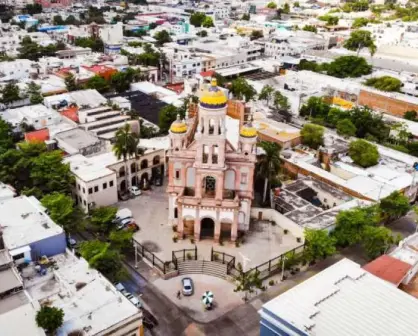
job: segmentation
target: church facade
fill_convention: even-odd
[[[236,130],[239,142],[234,146],[227,138],[226,120],[227,98],[224,91],[216,85],[216,80],[212,79],[210,86],[201,92],[197,113],[192,117],[186,116],[185,120],[177,119],[170,127],[170,148],[168,152],[168,184],[167,191],[169,195],[169,222],[177,227],[179,238],[192,237],[196,240],[207,238],[214,239],[216,243],[221,239],[236,241],[239,231],[245,231],[249,230],[251,204],[254,196],[253,185],[256,156],[257,131],[249,123]]]

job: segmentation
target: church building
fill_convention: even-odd
[[[239,128],[238,122],[227,116],[227,105],[228,99],[223,89],[218,87],[215,79],[201,91],[197,112],[195,116],[191,117],[187,114],[184,120],[177,119],[170,127],[170,148],[168,152],[169,161],[168,166],[169,222],[176,227],[180,239],[184,237],[194,237],[196,241],[201,239],[210,238],[217,242],[221,239],[235,241],[238,235],[238,231],[245,231],[249,230],[251,204],[254,196],[253,186],[256,151],[257,132],[250,122]],[[230,121],[237,122],[233,127],[229,127]]]

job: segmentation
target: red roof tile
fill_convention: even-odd
[[[49,131],[47,128],[43,128],[45,129],[42,129],[26,133],[25,134],[25,140],[28,142],[44,142],[45,140],[49,140]]]
[[[73,121],[78,123],[79,122],[78,111],[78,107],[74,106],[76,107],[69,107],[65,109],[60,111],[61,115],[62,115]]]
[[[382,279],[392,283],[398,286],[412,267],[411,265],[388,255],[383,255],[362,267],[363,269]]]
[[[212,77],[214,75],[215,71],[211,70],[207,71],[203,71],[199,74],[203,77]]]

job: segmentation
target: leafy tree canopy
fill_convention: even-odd
[[[162,31],[157,32],[154,37],[157,41],[156,45],[161,46],[164,44],[172,41],[172,40],[169,34],[166,30],[162,30]]]
[[[115,218],[117,210],[117,207],[107,206],[92,209],[90,212],[91,217],[90,218],[90,222],[94,228],[98,231],[103,233],[107,233],[111,231],[114,226],[112,222]]]
[[[171,124],[176,120],[178,114],[179,116],[180,114],[180,118],[184,118],[185,114],[185,111],[176,107],[175,106],[170,104],[165,106],[160,110],[159,115],[159,126],[162,133],[167,133],[170,128]]]
[[[241,99],[245,99],[246,103],[247,102],[251,100],[255,97],[257,93],[255,89],[248,82],[245,78],[241,77],[238,78],[234,80],[233,80],[231,85],[230,90],[236,98]]]
[[[370,74],[372,70],[372,66],[368,64],[366,60],[362,57],[352,56],[342,56],[337,58],[332,62],[328,64],[326,71],[327,75],[328,75],[340,78],[354,78],[369,74]]]
[[[364,84],[368,86],[373,87],[379,90],[391,92],[399,92],[402,86],[402,82],[398,79],[390,76],[383,76],[381,77],[375,77],[367,79]]]
[[[200,12],[194,12],[190,17],[190,24],[194,25],[196,27],[201,27],[206,17],[206,16],[204,13]]]
[[[267,4],[267,8],[273,9],[277,8],[277,4],[274,2],[270,2]]]
[[[377,164],[379,159],[379,154],[376,146],[372,144],[367,141],[361,139],[357,139],[359,140],[352,141],[349,146],[349,154],[352,160],[358,165],[364,168],[366,168]]]
[[[391,230],[385,227],[381,227],[367,226],[364,231],[362,245],[369,259],[374,259],[385,253],[388,249],[393,243],[397,242],[397,239],[392,234]]]
[[[88,80],[86,84],[86,88],[90,89],[94,89],[101,93],[103,93],[109,90],[110,87],[108,81],[102,77],[98,75],[95,75]]]
[[[309,31],[312,32],[317,33],[317,29],[316,26],[312,25],[306,25],[301,29],[305,31]]]
[[[302,143],[312,148],[316,149],[323,144],[324,128],[321,126],[313,124],[305,124],[302,129],[301,132]]]
[[[409,120],[413,121],[417,121],[417,111],[411,110],[405,112],[403,117],[405,117],[403,118]]]
[[[398,191],[395,191],[388,196],[380,200],[379,206],[382,218],[390,221],[401,217],[406,215],[411,208],[409,200],[407,197]]]
[[[59,308],[46,306],[42,306],[40,310],[36,313],[36,322],[39,327],[44,329],[48,333],[53,334],[62,326],[64,319],[64,311]]]
[[[354,125],[350,119],[343,119],[339,121],[338,122],[336,127],[338,135],[349,136],[355,136],[357,130],[355,125]]]
[[[305,259],[309,262],[314,261],[320,258],[323,259],[334,254],[336,251],[335,243],[336,245],[336,238],[328,235],[328,232],[325,230],[305,229],[305,244],[304,255]]]
[[[371,55],[375,53],[377,48],[374,42],[370,31],[362,30],[356,30],[351,32],[350,36],[344,43],[344,47],[349,50],[355,51],[358,53],[364,48],[368,48]]]

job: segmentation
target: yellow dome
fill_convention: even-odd
[[[257,132],[256,128],[253,127],[251,123],[248,123],[243,126],[240,131],[240,136],[244,137],[248,137],[248,138],[252,137],[256,137],[257,136]]]
[[[225,107],[228,100],[226,95],[225,95],[224,91],[217,86],[217,82],[215,78],[212,78],[211,82],[211,86],[203,92],[200,98],[200,105],[203,107],[216,109]]]
[[[173,133],[186,133],[187,131],[187,124],[183,121],[180,120],[180,116],[178,115],[177,114],[177,119],[173,122],[170,128],[170,131]]]

